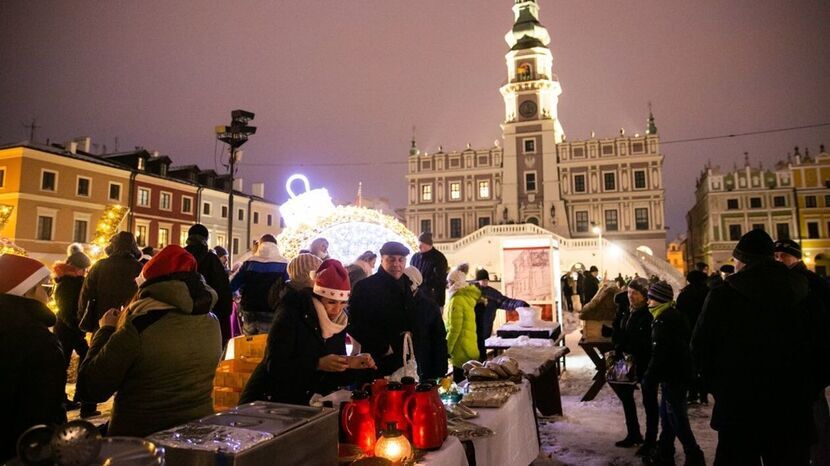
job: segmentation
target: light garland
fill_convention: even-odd
[[[128,207],[123,206],[116,204],[111,204],[106,207],[97,225],[95,234],[91,242],[88,247],[88,254],[93,262],[102,258],[105,254],[105,249],[111,239],[118,231],[118,227],[129,211]]]
[[[0,204],[0,230],[2,230],[5,225],[8,221],[14,209],[14,207],[10,205],[4,204]]]
[[[22,256],[27,256],[26,251],[12,242],[12,241],[4,237],[0,237],[0,255],[6,254],[10,254]],[[0,232],[9,220],[14,209],[14,206],[4,204],[0,204]]]

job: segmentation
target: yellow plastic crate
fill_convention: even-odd
[[[234,338],[229,341],[228,347],[226,355],[226,359],[237,359],[242,357],[255,358],[260,358],[264,357],[267,339],[267,333],[253,336],[239,336]]]
[[[213,389],[214,410],[219,411],[238,406],[241,393],[230,388],[224,387],[217,387]]]

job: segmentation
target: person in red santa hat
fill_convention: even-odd
[[[345,336],[348,319],[344,309],[350,294],[349,274],[339,261],[327,258],[315,272],[313,288],[298,289],[287,287],[286,292],[276,311],[276,316],[268,335],[266,355],[256,372],[265,373],[263,377],[252,378],[248,383],[240,399],[241,403],[260,400],[306,405],[314,394],[327,395],[342,386],[370,381],[376,366],[370,355],[346,356]]]
[[[101,318],[86,358],[79,368],[77,387],[81,400],[103,402],[115,393],[112,414],[107,435],[135,436],[142,437],[213,413],[212,394],[214,373],[221,356],[222,347],[219,323],[210,311],[218,299],[215,291],[208,287],[198,272],[196,258],[178,245],[169,245],[145,264],[138,279],[138,291],[125,310],[109,309]]]
[[[62,350],[57,338],[48,329],[56,324],[55,314],[46,306],[51,291],[50,270],[37,260],[15,255],[5,254],[0,256],[0,372],[2,379],[0,386],[0,399],[4,404],[3,420],[0,424],[0,465],[15,456],[15,445],[19,435],[34,424],[61,424],[67,420],[64,405],[66,378]]]

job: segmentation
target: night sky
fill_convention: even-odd
[[[406,205],[405,164],[414,125],[421,150],[490,147],[499,136],[504,107],[498,88],[506,78],[504,33],[512,26],[512,0],[144,1],[125,2],[5,0],[0,7],[0,142],[27,140],[26,123],[37,117],[36,141],[61,142],[74,136],[89,136],[112,151],[140,146],[172,156],[175,165],[195,163],[204,168],[219,168],[213,126],[228,123],[231,109],[240,108],[256,112],[257,133],[246,146],[240,174],[247,182],[266,181],[266,196],[277,202],[285,201],[284,178],[298,170],[310,175],[313,186],[326,186],[339,200],[352,198],[360,180],[366,197],[388,197],[395,208]],[[827,0],[677,1],[651,0],[540,0],[542,23],[550,30],[554,67],[562,85],[559,113],[568,140],[617,135],[622,126],[628,134],[643,133],[650,100],[663,142],[830,122],[830,4]],[[749,152],[752,164],[770,166],[798,145],[817,153],[819,144],[830,144],[830,125],[815,129],[663,146],[669,238],[685,231],[685,214],[692,204],[695,178],[707,160],[729,169]]]

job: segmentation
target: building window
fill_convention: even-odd
[[[576,232],[588,232],[588,211],[579,211],[575,212],[576,226]]]
[[[137,169],[140,170],[145,170],[146,164],[145,160],[143,157],[139,157],[137,161]]]
[[[634,178],[634,189],[646,189],[646,170],[636,170],[633,172]]]
[[[6,171],[5,168],[0,168],[0,188],[1,188],[5,187],[5,175]]]
[[[242,209],[238,209],[238,213],[237,217],[239,221],[244,221],[244,210]]]
[[[453,200],[460,200],[461,198],[461,183],[459,182],[454,182],[450,183],[450,199]]]
[[[603,145],[602,148],[602,155],[613,155],[614,151],[614,147],[611,145]]]
[[[830,207],[830,195],[825,195],[824,199],[825,207]],[[2,187],[2,179],[0,179],[0,187]],[[0,173],[0,178],[2,178],[2,176]]]
[[[574,192],[583,193],[586,191],[585,177],[584,173],[579,175],[574,175],[573,180],[574,178]]]
[[[750,199],[750,208],[761,208],[762,206],[762,201],[760,197],[753,197],[751,198]]]
[[[808,208],[813,208],[817,207],[817,201],[816,196],[812,195],[808,195],[810,196],[805,196],[805,207]]]
[[[46,170],[42,170],[41,175],[41,190],[46,191],[55,192],[57,189],[57,172]]]
[[[227,247],[226,239],[224,235],[217,235],[217,245],[224,247]]]
[[[648,208],[635,208],[635,226],[636,230],[649,230]]]
[[[272,223],[273,219],[271,214],[267,214],[266,221],[267,219],[267,226],[272,226]]]
[[[257,212],[253,212],[253,218],[252,220],[254,224],[259,224],[259,213]]]
[[[755,230],[760,230],[765,231],[765,224],[758,223],[754,223],[753,225],[752,223],[752,229]]]
[[[525,223],[534,225],[538,226],[539,225],[539,221],[537,217],[532,216],[527,219],[526,219]]]
[[[121,196],[121,184],[117,183],[110,183],[108,193],[108,199],[113,201],[120,202]]]
[[[179,242],[178,244],[184,247],[186,246],[187,239],[188,237],[188,233],[187,229],[185,229],[184,225],[179,226],[180,230]]]
[[[202,214],[205,216],[211,216],[212,206],[212,204],[208,202],[204,202],[203,205]]]
[[[644,150],[644,144],[640,142],[638,142],[632,144],[632,152],[636,154],[642,153]]]
[[[171,210],[172,194],[168,192],[160,192],[160,199],[159,208],[162,210],[167,210],[167,211]]]
[[[145,188],[139,188],[138,191],[137,201],[137,205],[143,207],[150,207],[150,190]]]
[[[82,243],[87,243],[88,221],[86,220],[82,220],[76,219],[74,220],[73,235],[73,242]]]
[[[584,148],[580,147],[575,147],[577,148],[573,148],[573,154],[574,158],[583,158],[584,156]]]
[[[773,198],[773,203],[774,207],[786,207],[786,200],[785,196],[776,196],[774,197]]]
[[[482,228],[491,224],[491,219],[488,215],[487,217],[478,217],[478,228]]]
[[[462,226],[460,218],[450,218],[450,238],[460,238],[462,233]]]
[[[527,154],[531,154],[536,153],[535,143],[535,139],[530,138],[528,139],[524,139],[523,142],[524,153]]]
[[[147,246],[148,234],[148,225],[136,225],[136,241],[138,246],[143,247]]]
[[[425,185],[421,185],[421,197],[422,201],[429,202],[433,201],[432,200],[432,184],[423,184]]]
[[[808,238],[811,239],[815,239],[819,238],[820,234],[819,233],[819,226],[818,222],[807,222]]]
[[[232,254],[237,255],[239,254],[239,238],[235,237],[234,237],[232,241]]]
[[[223,205],[222,207],[221,205],[221,218],[227,218],[228,216],[228,207],[227,205]]]
[[[38,215],[37,220],[37,240],[50,241],[53,239],[53,228],[54,218],[50,216]]]
[[[193,200],[191,197],[183,196],[182,199],[182,212],[184,213],[188,213],[188,214],[193,212]]]
[[[157,243],[159,249],[162,249],[168,245],[169,245],[170,235],[170,230],[167,228],[159,228],[158,235],[158,239]]]
[[[90,197],[91,187],[91,179],[89,178],[79,176],[77,179],[76,194],[77,196],[86,197]]]
[[[776,223],[776,240],[790,239],[789,228],[789,223]]]
[[[431,220],[427,219],[424,219],[420,221],[420,232],[423,233],[430,232],[432,231],[431,224],[432,224]]]
[[[478,186],[479,198],[484,199],[486,199],[490,198],[490,190],[489,181],[479,181]]]
[[[729,240],[732,241],[739,241],[742,235],[742,230],[741,225],[732,224],[734,225],[728,225],[729,233]]]
[[[536,172],[525,172],[525,192],[535,192],[537,188],[536,177]]]
[[[730,210],[734,210],[739,209],[739,204],[738,199],[727,199],[727,209]]]
[[[614,191],[616,188],[615,177],[615,173],[611,172],[603,173],[604,185],[604,191]]]
[[[618,210],[605,210],[604,214],[605,218],[605,227],[606,231],[618,231]]]

